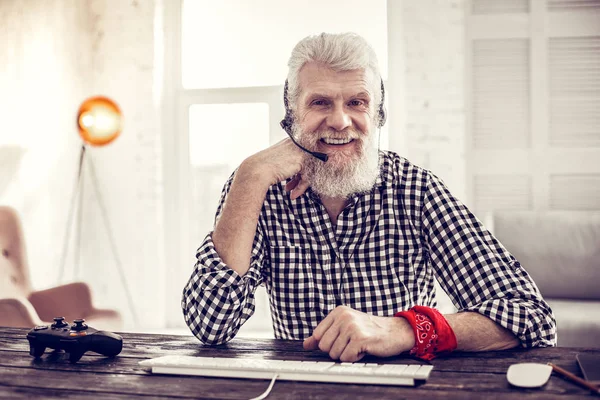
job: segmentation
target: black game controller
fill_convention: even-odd
[[[104,331],[100,331],[88,326],[84,323],[84,319],[76,319],[73,326],[65,322],[64,317],[56,317],[53,324],[34,327],[27,335],[30,345],[30,355],[38,358],[42,356],[46,348],[51,348],[57,350],[63,350],[70,354],[69,360],[73,363],[77,362],[83,355],[86,351],[92,351],[110,357],[115,356],[121,352],[122,348],[122,337],[113,333]]]

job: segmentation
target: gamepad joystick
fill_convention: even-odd
[[[36,358],[41,357],[44,353],[46,348],[51,348],[57,350],[63,350],[69,353],[69,358],[70,362],[75,363],[82,357],[85,352],[90,351],[112,357],[120,353],[122,349],[122,337],[113,333],[105,331],[99,331],[85,324],[85,319],[77,319],[73,321],[73,326],[66,323],[63,317],[56,317],[53,324],[49,325],[36,326],[26,334],[30,344],[30,354]]]

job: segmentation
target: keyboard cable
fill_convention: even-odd
[[[266,398],[270,393],[279,374],[275,373],[270,383],[270,384],[264,393],[263,393],[257,397],[250,399],[251,400],[262,400]]]

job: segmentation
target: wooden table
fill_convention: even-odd
[[[115,358],[108,358],[89,352],[76,364],[70,364],[65,354],[48,351],[41,359],[35,360],[29,353],[29,345],[26,336],[28,329],[0,327],[0,399],[57,399],[137,399],[170,398],[248,399],[259,395],[268,387],[269,380],[228,379],[164,375],[153,375],[138,365],[141,360],[170,354],[218,357],[256,357],[268,359],[327,360],[328,356],[319,352],[304,351],[301,342],[263,339],[236,339],[225,345],[214,347],[202,346],[193,336],[181,336],[133,333],[120,333],[124,341],[123,351]],[[540,349],[479,353],[455,353],[450,357],[433,360],[434,369],[426,383],[413,387],[315,383],[305,382],[277,381],[268,399],[394,399],[471,398],[475,399],[508,398],[522,399],[595,398],[590,392],[554,375],[542,389],[522,389],[511,387],[506,380],[506,371],[510,364],[521,362],[554,363],[580,376],[580,371],[575,360],[575,355],[582,352],[600,354],[600,349],[547,348]],[[395,357],[387,359],[371,359],[381,363],[419,363],[411,358]]]

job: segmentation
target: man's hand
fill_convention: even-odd
[[[295,199],[301,196],[309,187],[309,183],[302,179],[301,172],[302,165],[305,155],[288,137],[279,142],[247,158],[240,167],[239,173],[243,176],[255,181],[261,187],[267,188],[272,185],[292,177],[294,178],[286,185],[285,189],[291,192],[291,198]]]
[[[413,348],[415,343],[414,333],[411,326],[404,318],[392,317],[378,317],[354,310],[346,306],[338,306],[317,326],[312,335],[303,342],[305,350],[320,350],[328,353],[332,359],[338,359],[344,362],[354,362],[359,360],[367,354],[382,357],[394,356]]]

